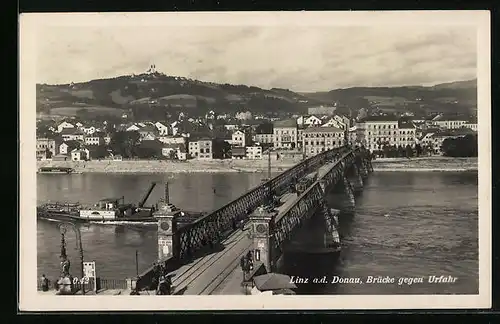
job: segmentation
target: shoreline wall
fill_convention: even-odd
[[[244,172],[252,173],[263,172],[267,172],[268,168],[268,161],[264,159],[262,160],[210,160],[204,161],[200,160],[178,161],[154,160],[97,161],[37,161],[37,169],[41,167],[69,167],[74,169],[78,173],[221,173]],[[407,159],[403,158],[381,159],[373,160],[372,163],[374,171],[478,171],[478,162],[477,158],[453,158],[431,157]],[[282,172],[300,162],[300,160],[290,159],[272,161],[271,166],[271,172]]]

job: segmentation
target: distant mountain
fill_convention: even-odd
[[[169,76],[155,72],[136,75],[120,76],[115,78],[94,80],[86,82],[57,85],[37,84],[37,112],[52,115],[70,116],[94,114],[100,114],[121,115],[130,112],[146,118],[153,117],[161,118],[169,114],[173,115],[180,111],[187,112],[191,115],[203,115],[210,109],[220,112],[249,111],[256,113],[304,112],[306,106],[322,103],[289,90],[275,88],[268,90],[252,86],[210,83],[181,77]]]
[[[469,113],[474,112],[477,108],[477,79],[472,80],[459,81],[428,86],[375,87],[357,87],[342,89],[336,89],[328,92],[300,93],[309,98],[329,103],[336,102],[343,111],[355,111],[363,108],[388,112],[398,112],[409,111],[415,114],[426,114],[434,112],[455,113]]]

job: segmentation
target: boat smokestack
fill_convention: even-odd
[[[169,198],[169,184],[167,181],[165,184],[164,195],[164,199],[166,204],[169,204],[170,203]]]

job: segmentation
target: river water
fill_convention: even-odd
[[[329,281],[336,275],[342,277],[359,277],[366,281],[367,276],[388,276],[395,279],[395,284],[318,284],[299,289],[299,292],[320,294],[393,294],[397,293],[428,294],[442,293],[453,294],[478,294],[478,189],[477,172],[381,172],[371,174],[362,194],[356,199],[356,210],[354,215],[340,215],[340,226],[343,248],[338,264],[334,269],[323,269]],[[192,174],[158,175],[88,174],[60,175],[37,174],[38,202],[67,201],[93,203],[102,198],[124,196],[126,201],[138,203],[152,180],[162,182],[169,177],[171,202],[184,210],[197,211],[207,211],[214,210],[259,184],[265,174],[247,173],[198,173]],[[156,229],[111,225],[80,225],[85,259],[96,261],[97,275],[102,278],[121,279],[135,275],[137,250],[139,272],[150,266],[157,256]],[[38,275],[45,274],[51,279],[57,278],[59,270],[60,236],[57,223],[40,220],[37,227]],[[74,233],[67,231],[67,248],[73,271],[77,273],[78,255]],[[457,278],[454,283],[427,284],[427,277],[432,276],[450,275]],[[400,277],[425,278],[425,283],[397,285]],[[150,205],[163,196],[163,186],[157,186],[148,200]]]

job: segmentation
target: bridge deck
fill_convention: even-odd
[[[326,163],[326,164],[321,166],[318,170],[318,179],[322,178],[322,177],[328,173],[328,171],[339,161],[335,161],[335,162]]]
[[[295,204],[298,197],[296,193],[292,193],[288,192],[283,195],[280,200],[284,203],[283,204],[275,209],[278,211],[278,215],[276,217],[276,222],[281,219],[281,218],[284,214],[285,213],[282,213]]]
[[[248,231],[237,230],[225,240],[222,243],[223,249],[199,258],[175,271],[176,275],[173,277],[172,281],[174,288],[174,294],[187,295],[207,295],[212,294],[233,274],[235,269],[239,271],[239,265],[240,259],[250,248],[252,244],[252,240],[248,237]]]

